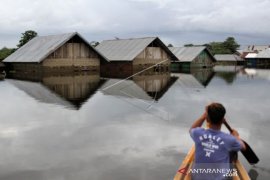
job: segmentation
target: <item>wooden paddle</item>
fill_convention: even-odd
[[[243,140],[242,140],[246,147],[246,149],[245,150],[241,150],[242,153],[247,160],[250,164],[257,164],[259,162],[259,158],[257,156],[248,144]],[[234,131],[232,129],[226,120],[224,118],[224,122],[223,122],[224,124],[230,132]]]

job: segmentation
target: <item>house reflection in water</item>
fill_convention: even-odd
[[[55,75],[57,74],[51,75],[47,74],[40,78],[39,81],[27,81],[24,75],[24,80],[12,79],[8,79],[8,83],[9,82],[32,97],[41,102],[55,104],[63,106],[72,109],[76,109],[76,110],[80,109],[83,103],[90,98],[105,81],[106,80],[101,80],[99,74],[95,73],[96,74],[90,73],[85,73],[83,74],[75,74],[67,75],[63,74]],[[19,76],[18,74],[15,76]]]
[[[227,84],[232,84],[236,78],[237,74],[238,73],[243,71],[243,66],[215,66],[214,70],[215,72],[215,76],[220,78],[224,80]]]
[[[145,73],[137,75],[131,78],[126,80],[116,79],[110,79],[104,84],[102,88],[105,95],[119,96],[124,97],[140,99],[148,101],[154,101],[152,100],[158,101],[173,84],[177,79],[177,77],[171,77],[170,73],[169,72],[159,73],[158,72],[154,73],[145,72]],[[117,82],[122,81],[119,83]]]
[[[168,89],[175,83],[178,77],[171,77],[170,72],[164,73],[146,73],[138,75],[128,79],[110,79],[103,85],[101,89],[104,95],[109,95],[118,98],[122,101],[126,102],[127,104],[135,107],[135,109],[139,109],[160,119],[169,120],[169,113],[162,108],[159,107],[159,104],[154,102],[159,101],[165,94]]]
[[[178,81],[183,88],[193,88],[198,89],[205,88],[210,82],[214,76],[215,74],[212,69],[191,69],[190,71],[186,72],[182,72],[172,73],[172,76],[180,78],[178,80]]]
[[[206,87],[210,82],[214,76],[215,74],[212,69],[195,69],[188,72],[182,72],[172,73],[172,76],[177,77],[178,77],[178,83],[184,88],[188,88],[201,89]]]

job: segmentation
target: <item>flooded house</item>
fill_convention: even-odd
[[[176,71],[180,69],[199,68],[204,68],[213,67],[215,62],[216,62],[215,58],[213,56],[207,48],[203,46],[194,46],[190,47],[171,47],[169,48],[172,52],[177,58],[172,64],[171,68]]]
[[[27,43],[5,59],[2,61],[6,64],[9,71],[37,72],[39,73],[57,71],[84,71],[88,70],[99,71],[100,69],[100,61],[107,61],[97,50],[95,50],[78,32],[64,34],[45,36],[39,36],[34,38]]]
[[[237,53],[238,51],[240,57],[244,59],[248,54],[253,53],[258,54],[258,53],[267,49],[270,48],[270,45],[249,45],[247,46],[243,49],[241,50],[237,50]]]
[[[127,77],[140,70],[144,69],[153,65],[158,64],[157,69],[161,71],[165,71],[169,70],[172,59],[176,59],[175,55],[171,52],[165,44],[157,37],[147,37],[143,38],[121,39],[107,40],[103,41],[95,48],[107,58],[109,62],[105,62],[101,64],[101,72],[102,76],[110,76],[107,74],[113,72],[111,73],[115,74],[115,72],[124,74],[121,77]]]
[[[248,67],[254,67],[265,68],[269,68],[270,66],[270,48],[266,48],[268,49],[263,50],[258,53],[249,53],[245,58]]]
[[[217,54],[213,57],[217,60],[216,61],[215,65],[229,66],[233,65],[235,66],[240,65],[244,65],[244,59],[243,59],[239,56],[235,54]]]

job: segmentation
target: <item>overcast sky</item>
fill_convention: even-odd
[[[223,41],[229,36],[235,37],[239,44],[243,45],[254,44],[270,44],[270,0],[157,0],[34,0],[1,0],[0,13],[0,49],[4,46],[11,47],[15,47],[21,37],[21,33],[27,30],[35,30],[40,35],[46,35],[64,33],[77,31],[89,41],[101,41],[106,39],[139,37],[146,36],[159,36],[166,44],[171,43],[175,46],[181,46],[188,43],[201,44],[214,41]]]

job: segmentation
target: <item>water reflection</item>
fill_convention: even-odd
[[[171,75],[179,78],[179,81],[178,81],[183,88],[198,88],[196,89],[204,88],[208,85],[214,76],[215,74],[213,70],[211,69],[196,69],[192,70],[188,73],[178,72],[177,74],[176,72]]]
[[[215,66],[214,69],[216,76],[222,79],[228,84],[232,84],[236,78],[236,77],[238,73],[243,71],[243,66]]]
[[[21,74],[15,73],[17,74],[10,75],[9,78],[14,78],[6,80],[30,96],[41,102],[55,104],[63,106],[68,108],[75,109],[80,109],[84,102],[88,100],[98,89],[105,81],[101,79],[98,73],[88,73],[66,74],[48,74],[41,76],[34,76],[34,78],[28,74]],[[17,80],[22,79],[24,80]]]
[[[109,78],[105,80],[93,74],[56,75],[36,76],[24,75],[16,77],[21,79],[8,79],[0,82],[0,154],[0,179],[47,179],[79,179],[104,180],[102,179],[167,180],[173,179],[174,175],[192,144],[188,131],[191,124],[202,112],[205,105],[210,100],[222,102],[226,106],[230,123],[251,146],[261,159],[260,163],[256,166],[250,166],[239,152],[239,158],[254,179],[269,179],[269,154],[265,149],[270,148],[269,113],[270,100],[268,97],[270,85],[270,71],[255,69],[256,73],[251,77],[247,69],[229,72],[235,76],[230,85],[218,73],[230,70],[205,70],[173,73],[165,72],[161,73],[155,72],[143,73],[126,80]],[[83,99],[78,112],[70,109],[77,109],[78,99]],[[51,104],[60,104],[60,106],[55,106]]]

